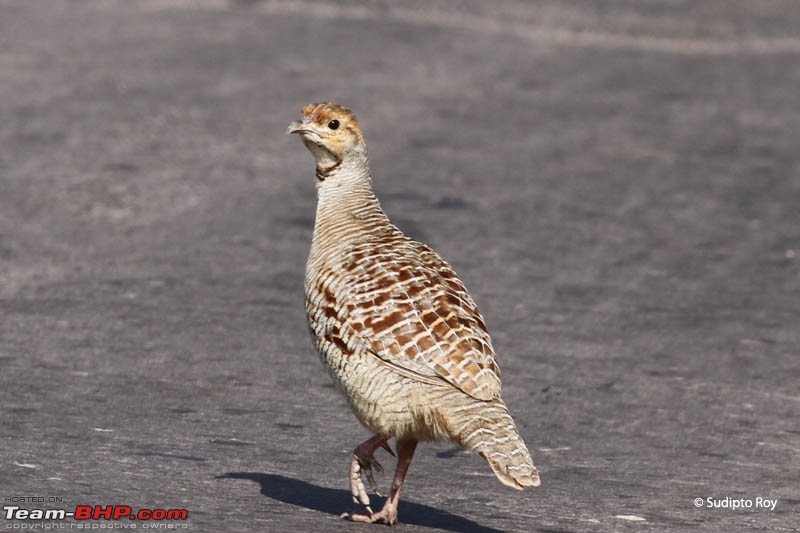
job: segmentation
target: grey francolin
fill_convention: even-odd
[[[316,184],[318,199],[314,232],[305,275],[305,308],[312,339],[335,384],[343,391],[358,420],[375,435],[354,449],[350,469],[350,485],[354,502],[364,505],[368,514],[345,513],[342,517],[361,522],[396,523],[400,490],[418,441],[446,439],[483,457],[503,484],[519,489],[540,484],[538,473],[501,396],[500,372],[486,325],[474,302],[452,268],[430,248],[408,237],[389,221],[372,190],[366,145],[357,119],[349,109],[334,103],[311,103],[302,109],[302,119],[291,123],[286,133],[298,133],[316,160]],[[373,454],[381,446],[392,453],[387,441],[396,438],[397,468],[389,495],[381,512],[372,512],[362,476],[375,491],[372,469],[383,470]]]

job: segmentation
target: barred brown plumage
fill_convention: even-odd
[[[286,133],[299,133],[316,160],[318,200],[314,232],[305,277],[306,316],[313,341],[334,382],[343,391],[357,418],[376,435],[356,448],[351,461],[350,482],[354,502],[365,504],[368,514],[345,513],[345,517],[355,521],[396,523],[400,488],[418,441],[447,439],[484,457],[502,483],[519,489],[540,484],[537,469],[501,397],[500,371],[483,316],[453,269],[429,247],[404,235],[386,216],[372,190],[366,146],[358,121],[349,109],[334,103],[313,103],[302,108],[302,119],[291,123]],[[398,462],[392,489],[382,511],[373,514],[361,475],[373,489],[372,468],[381,470],[373,451],[387,446],[389,438],[396,438]]]

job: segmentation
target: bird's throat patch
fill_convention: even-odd
[[[323,167],[318,165],[316,169],[316,177],[319,182],[323,181],[333,173],[341,166],[342,162],[341,160],[336,160],[333,164]]]

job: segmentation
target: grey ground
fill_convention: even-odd
[[[434,246],[455,266],[487,318],[504,371],[504,396],[542,472],[542,487],[517,493],[500,485],[480,459],[443,444],[422,446],[412,464],[396,531],[797,531],[800,526],[800,138],[800,4],[793,1],[467,1],[346,3],[233,1],[0,1],[0,497],[56,496],[77,504],[189,509],[192,531],[384,531],[338,520],[349,504],[345,473],[351,449],[368,436],[333,389],[308,340],[302,307],[302,278],[315,206],[312,156],[283,130],[307,101],[337,100],[356,110],[368,139],[376,189],[388,213],[404,230]],[[696,498],[779,499],[776,510],[695,508]]]

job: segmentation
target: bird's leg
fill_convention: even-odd
[[[373,465],[378,472],[383,472],[383,467],[374,457],[374,455],[370,455],[367,459],[362,457],[363,461],[367,461],[367,465],[365,467],[362,463],[363,472],[367,480],[369,487],[377,496],[381,497],[383,496],[380,492],[374,479],[372,471],[372,467]],[[381,447],[387,451],[391,455],[396,458],[397,457],[395,453],[391,448],[388,443],[384,441]]]
[[[370,489],[374,491],[380,496],[372,472],[373,468],[379,472],[383,472],[383,467],[374,457],[374,451],[383,446],[391,451],[387,443],[389,436],[376,435],[364,442],[355,449],[351,460],[350,469],[350,484],[352,497],[355,503],[360,503],[365,506],[368,512],[372,513],[370,506],[370,501],[368,495],[361,477],[362,473],[365,475]]]
[[[417,444],[417,440],[409,439],[407,440],[398,440],[396,445],[398,457],[397,467],[389,496],[380,512],[374,514],[367,506],[368,515],[349,514],[346,518],[356,522],[383,523],[391,526],[397,522],[397,507],[400,496],[400,491],[402,486]]]

